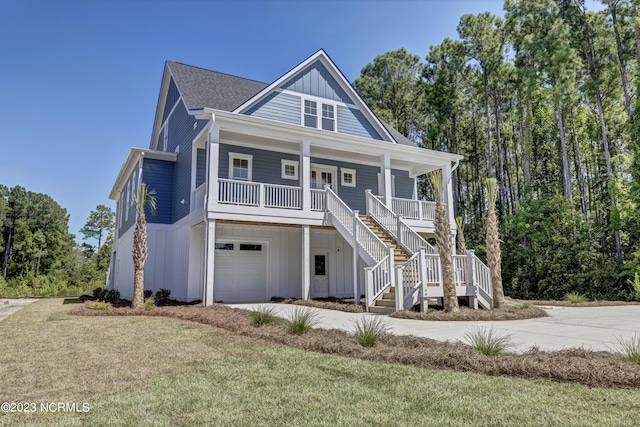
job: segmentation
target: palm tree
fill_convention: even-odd
[[[155,213],[156,203],[155,190],[149,190],[144,181],[140,186],[137,194],[134,194],[132,202],[136,208],[137,216],[133,241],[134,284],[133,289],[133,293],[132,308],[137,309],[143,308],[144,302],[144,269],[147,257],[147,234],[145,208],[148,207],[152,214]]]
[[[428,179],[436,200],[435,219],[435,236],[441,264],[442,277],[444,298],[443,296],[444,312],[458,312],[459,308],[455,285],[455,281],[453,268],[451,231],[448,217],[445,206],[442,202],[443,190],[443,184],[442,171],[438,170],[428,174]]]
[[[501,308],[505,303],[501,272],[501,253],[499,232],[497,215],[495,210],[495,206],[497,190],[497,180],[493,178],[486,179],[486,185],[488,208],[486,234],[486,244],[487,262],[491,278],[493,293],[493,308]]]
[[[466,243],[464,235],[464,222],[463,217],[456,217],[455,221],[457,225],[457,253],[460,255],[466,255]]]

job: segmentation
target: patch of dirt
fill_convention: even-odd
[[[532,305],[527,306],[508,306],[500,309],[488,310],[476,310],[465,307],[460,307],[459,313],[447,313],[441,310],[433,310],[425,313],[403,310],[390,314],[390,317],[418,320],[435,321],[496,321],[519,320],[546,317],[547,313],[542,309]]]
[[[250,320],[251,312],[217,304],[207,307],[188,306],[174,307],[160,307],[150,311],[136,310],[129,308],[117,308],[107,311],[99,311],[90,308],[90,302],[73,310],[72,314],[90,316],[121,316],[138,315],[171,317],[219,327],[241,335],[305,350],[375,361],[412,365],[420,367],[479,373],[494,376],[506,376],[582,384],[591,387],[616,388],[640,388],[640,364],[624,362],[607,352],[595,352],[582,349],[573,349],[558,351],[540,351],[535,348],[524,354],[507,354],[496,356],[483,356],[472,347],[461,343],[442,342],[419,337],[385,335],[371,348],[363,347],[355,342],[354,338],[343,331],[315,329],[304,335],[289,335],[282,322],[261,326],[253,326]]]
[[[332,310],[355,313],[356,312],[366,312],[362,300],[360,305],[354,304],[354,298],[336,298],[332,297],[309,300],[296,299],[292,298],[281,298],[275,297],[270,300],[278,302],[289,304]]]

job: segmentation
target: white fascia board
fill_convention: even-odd
[[[175,162],[177,159],[177,153],[169,153],[160,151],[131,147],[127,157],[120,170],[110,194],[109,198],[112,200],[116,200],[119,198],[127,179],[133,171],[139,160],[143,157],[153,159]]]
[[[346,151],[358,151],[372,155],[381,155],[388,153],[400,160],[426,161],[430,164],[441,166],[464,159],[461,155],[443,152],[412,146],[404,145],[338,133],[330,133],[326,131],[299,126],[257,117],[242,115],[219,110],[215,110],[216,120],[223,130],[227,129],[275,139],[282,139],[292,141],[298,141],[309,140],[312,145],[340,149]]]
[[[316,60],[320,60],[334,78],[361,110],[365,112],[368,117],[373,123],[379,133],[387,138],[389,143],[397,143],[375,115],[364,102],[340,70],[323,49],[321,49],[315,53],[275,81],[231,112],[235,113],[239,113],[243,111],[260,100],[268,94],[277,89],[285,82]]]

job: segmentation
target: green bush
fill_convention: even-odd
[[[259,305],[251,314],[251,323],[255,325],[263,325],[276,322],[279,319],[276,315],[276,311],[275,307],[267,305]]]
[[[365,347],[373,347],[378,339],[389,331],[389,325],[386,320],[379,316],[369,316],[358,319],[354,324],[353,334],[356,342]]]
[[[144,299],[147,300],[147,299],[152,297],[153,295],[153,291],[148,289],[145,289],[144,292]]]
[[[481,354],[489,356],[494,356],[502,353],[512,348],[513,346],[511,334],[499,332],[493,328],[477,327],[469,329],[465,334],[464,338],[466,342],[478,350]]]
[[[155,301],[156,305],[160,306],[166,304],[166,303],[169,299],[171,292],[170,290],[163,288],[161,288],[156,292],[155,297]]]
[[[98,287],[93,290],[93,297],[97,300],[99,301],[104,300],[104,297],[107,291],[104,287]]]
[[[144,304],[144,310],[147,311],[153,310],[155,307],[155,302],[153,298],[154,297],[149,297],[145,299]]]
[[[101,301],[97,301],[92,304],[92,308],[96,310],[111,310],[112,308],[112,304],[108,302]]]
[[[296,306],[291,314],[288,318],[289,324],[287,329],[289,333],[301,335],[307,332],[318,323],[319,311],[305,307],[300,307]]]
[[[104,296],[103,301],[110,303],[113,303],[120,299],[120,293],[119,291],[115,289],[111,289],[106,292]]]
[[[616,338],[616,342],[611,349],[614,353],[618,355],[622,360],[635,363],[640,364],[640,333],[635,333],[632,337],[628,339],[624,339],[621,337]]]
[[[585,296],[577,293],[567,293],[565,297],[565,299],[573,304],[587,302],[588,300]]]

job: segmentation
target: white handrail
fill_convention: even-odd
[[[219,203],[255,206],[260,206],[260,183],[225,179],[218,179],[219,185]]]
[[[473,264],[473,268],[475,276],[473,279],[474,285],[475,285],[493,299],[493,292],[489,268],[471,251],[470,254]]]
[[[455,283],[458,287],[466,284],[470,282],[468,279],[467,274],[468,270],[467,265],[468,255],[453,255],[452,259],[453,261],[453,266]]]
[[[435,209],[436,203],[432,201],[425,201],[392,197],[392,208],[394,212],[406,219],[419,220],[426,220],[433,221],[435,218]]]
[[[301,209],[301,187],[272,184],[264,184],[264,205],[267,207],[274,207],[292,209]]]
[[[390,209],[380,200],[372,194],[370,190],[366,190],[366,198],[367,214],[369,215],[398,242],[399,245],[405,249],[412,255],[419,252],[420,248],[424,247],[427,253],[437,254],[437,250],[403,221],[401,216],[398,215]]]
[[[367,287],[366,298],[366,306],[369,307],[386,289],[390,287],[391,283],[390,257],[388,255],[380,260],[375,266],[365,269],[367,274],[366,283]]]
[[[311,211],[325,211],[325,191],[318,189],[311,189]]]

